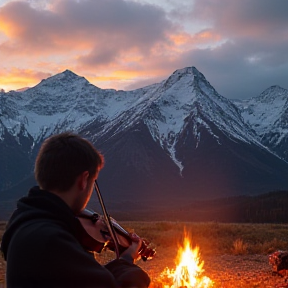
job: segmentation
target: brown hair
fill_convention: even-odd
[[[66,132],[58,135],[54,135],[45,140],[41,147],[36,159],[35,166],[35,178],[42,189],[51,190],[67,191],[74,183],[76,179],[82,172],[87,171],[89,172],[89,178],[94,177],[96,173],[100,171],[104,164],[104,158],[94,147],[89,141],[73,133]]]

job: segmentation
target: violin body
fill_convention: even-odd
[[[93,212],[87,209],[84,209],[77,218],[79,221],[79,240],[82,245],[85,249],[99,253],[105,248],[115,252],[115,244],[110,234],[104,219],[103,216],[95,212]],[[123,252],[131,245],[132,241],[130,234],[114,219],[110,217],[111,223],[113,227],[117,241],[120,254]],[[139,250],[139,254],[144,261],[152,259],[156,252],[154,249],[148,247],[149,243],[148,244],[146,240],[142,239],[142,244]]]

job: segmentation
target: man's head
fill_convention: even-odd
[[[74,185],[76,180],[83,172],[87,171],[87,179],[92,181],[97,177],[98,173],[103,166],[104,162],[102,155],[96,150],[90,142],[77,135],[68,132],[52,136],[44,141],[37,156],[35,166],[35,177],[40,187],[45,190],[52,191],[67,191]]]

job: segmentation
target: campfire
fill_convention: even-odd
[[[213,287],[213,281],[209,278],[203,275],[204,269],[203,270],[204,262],[200,258],[199,247],[192,248],[190,241],[188,236],[185,236],[183,243],[183,247],[179,247],[177,256],[175,261],[176,267],[175,269],[170,269],[166,266],[165,270],[161,273],[159,281],[163,284],[162,288],[204,288]]]

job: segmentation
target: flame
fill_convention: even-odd
[[[178,288],[182,287],[191,288],[207,288],[213,286],[213,281],[209,278],[205,276],[200,276],[204,271],[203,267],[204,265],[204,261],[201,261],[200,258],[199,247],[197,246],[193,249],[187,236],[184,239],[183,247],[179,247],[179,248],[176,260],[176,270],[167,268],[161,273],[160,277],[169,281],[171,285],[164,285],[164,288]]]

